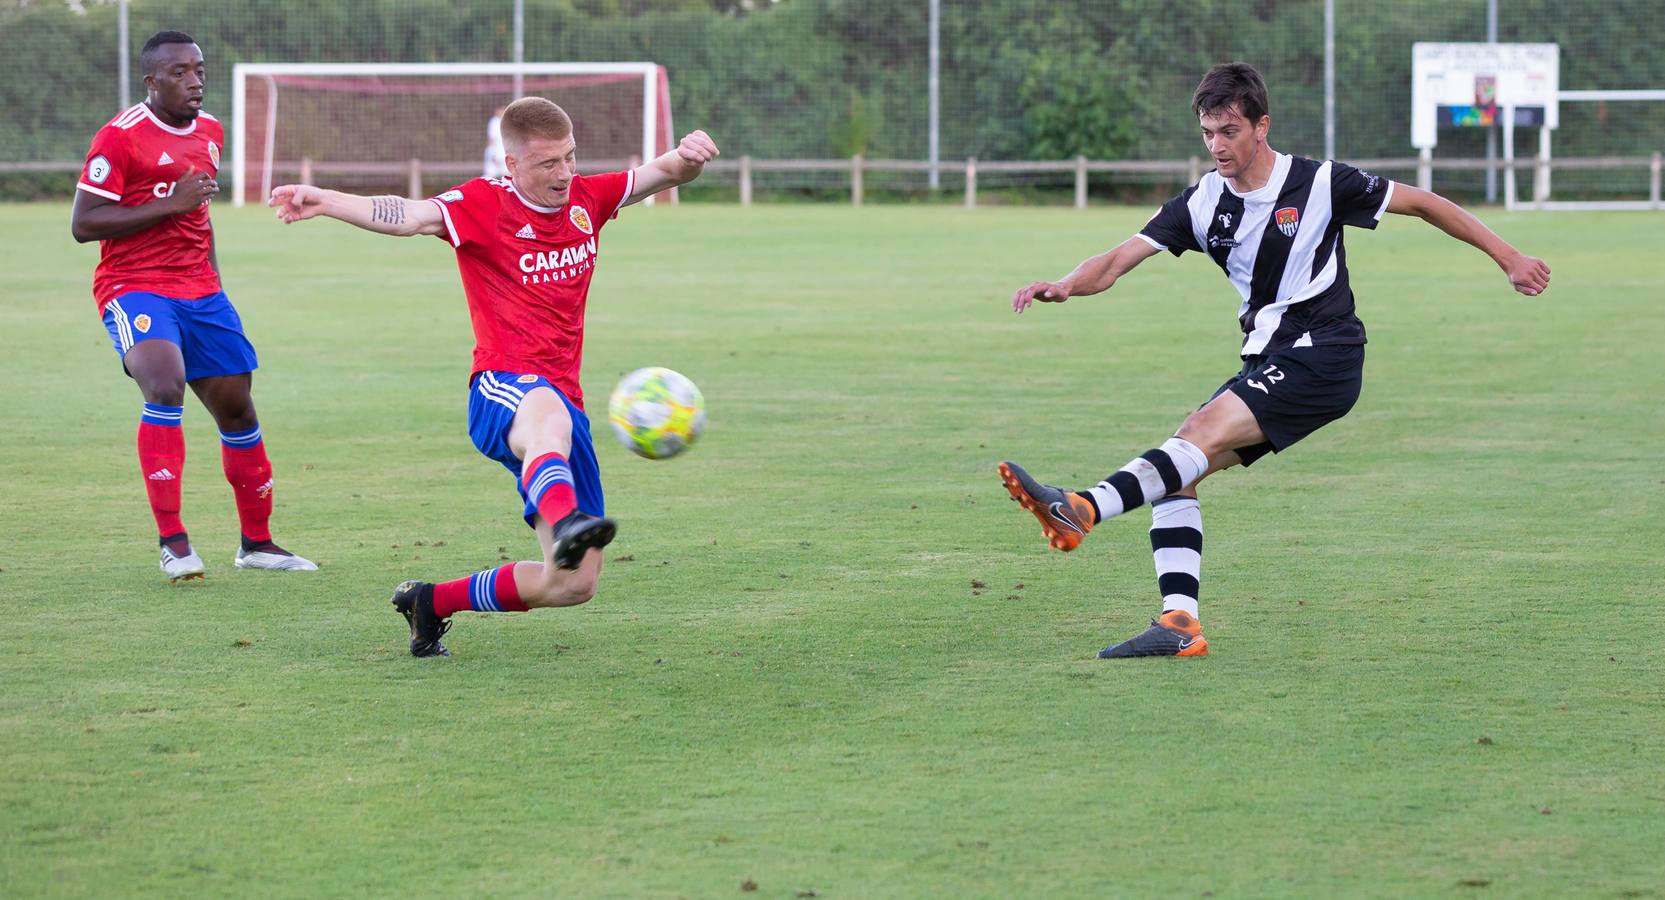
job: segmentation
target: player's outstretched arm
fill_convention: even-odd
[[[1527,296],[1534,296],[1547,289],[1550,279],[1550,269],[1542,260],[1521,253],[1460,206],[1437,194],[1396,182],[1388,206],[1389,212],[1420,217],[1452,236],[1476,247],[1492,258],[1508,277],[1514,289]]]
[[[275,208],[277,217],[287,224],[320,216],[332,217],[372,232],[397,236],[438,235],[444,232],[443,216],[435,203],[394,196],[362,196],[306,185],[284,185],[274,189],[267,205]]]
[[[1066,276],[1054,282],[1035,282],[1017,291],[1013,298],[1013,311],[1021,314],[1033,301],[1049,302],[1063,302],[1070,297],[1096,294],[1108,289],[1123,275],[1159,251],[1146,241],[1134,236],[1111,250],[1085,260]]]
[[[633,191],[626,204],[634,203],[655,193],[690,182],[701,174],[706,163],[717,156],[720,152],[710,137],[702,130],[696,130],[683,137],[676,148],[634,170]]]

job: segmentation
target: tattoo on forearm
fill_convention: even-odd
[[[405,201],[400,198],[389,196],[385,197],[373,197],[371,221],[380,223],[401,224],[405,221]]]

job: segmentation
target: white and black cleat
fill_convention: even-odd
[[[309,560],[289,552],[269,541],[257,543],[244,539],[236,554],[234,561],[235,567],[239,569],[254,569],[280,571],[316,571],[319,567]]]
[[[171,583],[177,583],[183,580],[201,579],[205,577],[205,567],[201,558],[192,550],[182,556],[177,555],[165,545],[160,550],[160,567]]]

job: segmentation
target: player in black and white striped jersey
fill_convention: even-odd
[[[1101,658],[1206,655],[1208,648],[1198,617],[1202,530],[1196,484],[1212,473],[1280,451],[1351,410],[1362,385],[1364,326],[1355,313],[1342,238],[1342,226],[1374,229],[1386,213],[1416,216],[1488,254],[1522,295],[1535,296],[1547,288],[1551,271],[1542,261],[1519,252],[1467,212],[1436,194],[1374,176],[1342,163],[1306,159],[1277,152],[1268,145],[1268,93],[1258,72],[1246,63],[1216,65],[1202,80],[1192,100],[1204,141],[1217,167],[1159,209],[1139,233],[1104,254],[1089,258],[1059,280],[1036,282],[1016,292],[1012,308],[1020,314],[1035,301],[1052,302],[1103,292],[1142,261],[1162,251],[1207,253],[1239,293],[1242,368],[1182,424],[1176,435],[1085,491],[1073,492],[1040,483],[1013,462],[1001,463],[1000,474],[1011,496],[1038,518],[1053,548],[1072,551],[1096,524],[1146,503],[1153,504],[1151,538],[1164,610],[1147,631],[1100,651]]]

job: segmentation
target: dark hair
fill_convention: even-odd
[[[142,71],[148,74],[153,70],[160,56],[158,49],[168,44],[195,44],[194,39],[188,34],[178,31],[160,31],[149,38],[143,46],[140,59]]]
[[[1260,119],[1268,114],[1268,102],[1265,84],[1257,70],[1247,63],[1234,62],[1214,65],[1203,78],[1195,91],[1192,102],[1193,112],[1198,115],[1222,113],[1234,108],[1252,124],[1258,123]]]

